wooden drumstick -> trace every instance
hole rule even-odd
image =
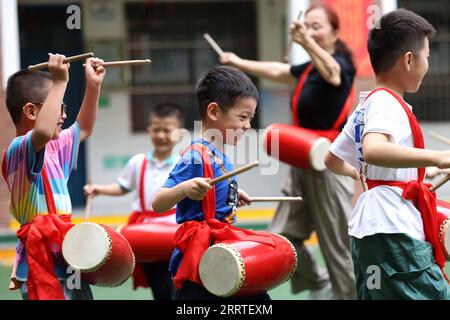
[[[92,206],[93,194],[87,194],[86,197],[85,214],[85,220],[88,221],[89,221],[92,210]],[[92,182],[89,178],[88,183],[90,185],[92,185]]]
[[[94,53],[92,52],[88,52],[90,53],[86,53],[69,57],[68,57],[62,62],[67,63],[68,63],[76,61],[84,60],[91,57],[94,57]],[[28,69],[31,70],[38,70],[43,69],[48,67],[48,62],[43,62],[45,63],[41,63],[34,65],[32,65],[28,66]]]
[[[100,66],[107,67],[121,67],[130,66],[141,65],[151,63],[151,60],[149,59],[146,59],[142,60],[127,60],[115,61],[105,62]],[[85,66],[85,65],[86,64],[82,65]]]
[[[363,175],[360,175],[360,180],[362,187],[362,188],[365,193],[368,189],[368,188]]]
[[[249,170],[259,165],[259,161],[255,161],[255,162],[245,165],[239,168],[221,176],[217,178],[216,178],[209,182],[212,185],[214,185],[227,179],[231,177],[239,174]]]
[[[286,53],[284,57],[284,60],[285,62],[289,62],[289,57],[291,49],[292,49],[293,41],[292,36],[291,38],[286,49]],[[302,15],[302,10],[300,10],[298,15],[297,17],[297,21],[300,20],[300,19]]]
[[[431,189],[428,189],[432,192],[436,191],[436,190],[442,186],[447,182],[450,180],[450,174],[448,174],[436,184],[429,188]]]
[[[430,136],[439,141],[447,144],[450,145],[450,139],[443,136],[435,132],[431,131],[429,131]]]
[[[294,202],[303,201],[302,197],[251,197],[251,202]]]
[[[224,52],[211,36],[207,33],[205,33],[204,36],[205,39],[211,46],[216,52],[219,56],[221,56],[225,53]]]

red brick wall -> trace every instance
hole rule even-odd
[[[3,83],[2,68],[2,53],[1,48],[2,44],[1,29],[0,30],[0,153],[3,158],[3,150],[9,143],[14,136],[15,129],[5,105],[5,84]],[[9,222],[11,218],[8,207],[9,207],[8,202],[9,204],[10,193],[2,176],[0,180],[0,229],[7,227]]]

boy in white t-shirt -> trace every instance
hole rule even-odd
[[[120,196],[136,190],[132,205],[133,213],[129,216],[128,224],[144,223],[150,219],[154,222],[160,221],[176,223],[175,214],[175,207],[164,213],[154,213],[152,206],[153,198],[168,178],[169,174],[177,163],[180,155],[171,154],[175,143],[171,138],[174,131],[181,128],[184,122],[182,109],[178,105],[171,103],[163,103],[154,107],[149,118],[148,133],[154,147],[154,150],[145,154],[137,154],[130,159],[118,177],[116,183],[107,185],[90,184],[84,187],[85,193],[89,195],[101,195]],[[170,300],[172,296],[172,282],[169,271],[169,261],[158,263],[137,263],[133,277],[133,288],[150,286],[155,300]]]
[[[445,217],[436,211],[435,194],[429,191],[429,185],[423,183],[425,167],[434,166],[441,168],[450,168],[450,151],[424,150],[422,132],[410,106],[402,99],[404,92],[416,92],[428,69],[429,40],[435,33],[434,27],[421,17],[410,11],[399,9],[385,15],[380,19],[379,27],[369,32],[368,48],[371,63],[376,75],[376,89],[371,92],[361,92],[359,105],[350,117],[343,131],[331,146],[326,161],[327,167],[333,172],[358,179],[360,173],[366,177],[369,190],[360,195],[348,223],[352,256],[355,271],[358,299],[450,299],[450,289],[443,271],[445,260],[438,238],[438,227]]]

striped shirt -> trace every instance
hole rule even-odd
[[[76,121],[73,125],[61,132],[58,139],[49,141],[42,150],[35,153],[31,138],[32,130],[23,136],[16,137],[9,146],[6,155],[6,170],[7,184],[11,192],[9,208],[12,215],[22,225],[33,221],[35,216],[48,213],[43,184],[42,169],[45,166],[53,194],[57,214],[70,214],[72,210],[71,202],[67,184],[71,171],[76,168],[78,151],[80,140],[80,127]],[[19,240],[17,251],[18,264],[17,275],[18,280],[25,280],[28,268],[25,250]],[[61,249],[55,248],[55,253]],[[56,260],[55,267],[59,264]],[[58,277],[62,274],[57,272]]]

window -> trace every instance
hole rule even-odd
[[[434,26],[437,31],[436,36],[430,40],[430,49],[431,53],[429,61],[429,70],[423,81],[421,86],[418,92],[414,94],[407,94],[406,99],[414,108],[414,112],[419,120],[432,121],[450,121],[450,109],[448,103],[450,100],[450,2],[443,0],[432,0],[428,1],[414,0],[399,0],[399,6],[413,11],[424,17]]]
[[[257,55],[256,45],[257,41],[256,32],[256,6],[254,1],[200,2],[152,2],[126,4],[127,30],[127,45],[128,55],[130,59],[150,58],[153,63],[139,68],[132,68],[130,92],[131,96],[132,127],[134,132],[145,130],[149,113],[152,107],[161,102],[175,102],[185,109],[186,128],[193,128],[193,121],[199,119],[195,94],[195,86],[199,78],[218,63],[217,55],[203,38],[203,34],[207,32],[217,41],[224,51],[232,51],[244,57],[251,59],[256,59]]]

